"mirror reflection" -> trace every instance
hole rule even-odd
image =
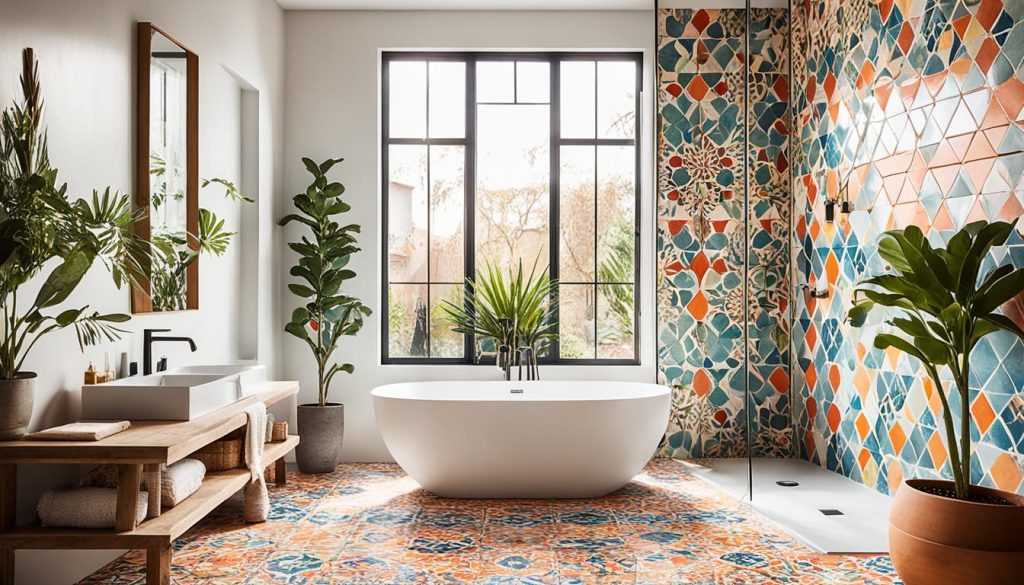
[[[187,107],[188,99],[187,52],[157,30],[152,32],[151,55],[149,73],[149,122],[150,240],[154,250],[151,267],[150,290],[153,311],[183,310],[187,308],[188,268],[198,252],[188,245],[187,202],[189,171],[187,167]]]

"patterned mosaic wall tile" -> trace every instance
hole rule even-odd
[[[861,275],[886,270],[874,244],[881,231],[913,224],[924,227],[935,244],[942,244],[954,230],[973,220],[1015,219],[1024,211],[1024,0],[817,0],[797,3],[793,16],[794,198],[794,283],[827,281],[833,296],[817,300],[798,293],[794,298],[794,415],[800,455],[887,493],[905,476],[926,477],[950,473],[938,394],[917,363],[899,352],[874,350],[871,340],[884,323],[855,330],[843,322],[852,288]],[[970,405],[953,400],[954,409],[970,408],[976,419],[974,482],[1024,493],[1024,344],[1002,334],[987,337],[973,353],[974,375]],[[823,199],[836,196],[846,182],[856,211],[832,224],[824,222]],[[1024,241],[1015,237],[1006,248],[994,251],[985,262],[1024,265]],[[1020,305],[1006,307],[1010,316],[1021,318]]]
[[[790,450],[788,322],[790,195],[788,149],[788,53],[785,47],[788,17],[784,9],[756,9],[752,14],[752,62],[749,72],[744,69],[745,17],[743,10],[682,10],[660,10],[658,55],[660,126],[658,171],[659,327],[659,371],[662,382],[675,386],[672,421],[661,450],[664,455],[680,457],[731,457],[747,455],[744,375],[748,372],[753,405],[754,451],[757,455],[786,455]],[[745,124],[749,124],[751,196],[744,198]],[[744,83],[749,78],[751,110],[744,112]],[[749,343],[749,369],[744,356],[744,339]]]

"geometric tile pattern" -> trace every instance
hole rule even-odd
[[[794,294],[794,417],[800,456],[887,493],[904,477],[951,476],[938,392],[916,361],[897,351],[873,349],[874,334],[888,327],[877,317],[864,328],[850,328],[844,321],[854,283],[864,274],[879,274],[887,268],[877,253],[876,240],[882,231],[917,224],[935,245],[943,245],[953,231],[974,220],[1018,219],[1024,211],[1024,4],[1018,0],[885,0],[879,1],[822,0],[794,4],[793,29],[794,224],[793,245],[795,284],[826,281],[832,294],[827,300]],[[952,410],[970,409],[975,418],[973,482],[1024,494],[1024,344],[1006,333],[988,336],[972,353],[971,403],[963,405],[953,392]],[[1006,263],[1024,267],[1024,241],[1014,235],[1006,246],[992,251],[983,268]],[[824,222],[824,199],[837,197],[845,185],[856,211],[831,223]],[[1019,301],[1003,308],[1022,323]]]
[[[788,150],[789,146],[788,12],[783,9],[755,9],[752,14],[750,71],[743,66],[746,40],[744,10],[729,9],[671,9],[658,11],[659,130],[658,135],[658,366],[660,381],[674,387],[672,418],[660,453],[675,457],[737,457],[747,455],[746,427],[748,414],[744,396],[745,375],[750,389],[755,456],[786,456],[793,449],[789,383],[790,195]],[[746,165],[745,126],[749,129],[750,166]],[[744,84],[750,83],[750,109],[745,110]],[[745,197],[744,174],[749,172],[751,194]],[[745,362],[744,343],[748,343],[749,363]]]
[[[177,585],[315,585],[342,584],[377,585],[408,584],[563,584],[567,585],[756,583],[893,585],[899,583],[888,556],[820,555],[809,550],[733,498],[687,472],[683,462],[657,458],[625,488],[603,498],[584,500],[450,500],[429,495],[394,464],[343,464],[334,473],[318,475],[289,474],[289,485],[271,488],[271,508],[267,523],[245,524],[237,501],[222,506],[174,543],[172,578]],[[82,581],[81,585],[144,583],[145,554],[134,550]]]

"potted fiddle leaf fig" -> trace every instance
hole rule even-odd
[[[281,227],[295,221],[308,230],[299,240],[287,245],[300,256],[298,262],[289,272],[300,281],[289,284],[289,290],[302,299],[303,305],[294,310],[284,330],[303,341],[309,348],[317,364],[318,403],[299,405],[297,413],[298,430],[302,440],[296,450],[297,464],[304,473],[332,472],[340,461],[344,430],[344,405],[328,401],[330,386],[339,372],[353,373],[355,367],[349,363],[336,363],[333,356],[342,337],[354,335],[363,327],[364,318],[372,313],[360,300],[342,292],[343,284],[357,275],[347,267],[353,254],[359,251],[355,234],[360,233],[360,225],[339,225],[338,217],[350,210],[350,205],[340,199],[345,189],[341,183],[329,181],[326,176],[329,170],[344,159],[329,159],[320,164],[303,157],[304,166],[313,176],[313,181],[305,191],[292,197],[296,211],[285,216],[280,222]]]
[[[882,350],[893,348],[920,360],[942,404],[942,429],[948,453],[952,480],[906,479],[896,492],[890,517],[890,553],[896,570],[907,585],[1009,585],[1019,583],[1024,571],[1024,498],[1018,494],[972,485],[972,395],[970,387],[973,348],[986,336],[1002,331],[1024,339],[1024,331],[998,308],[1024,291],[1024,269],[1002,264],[980,275],[982,265],[991,248],[1005,244],[1018,222],[972,222],[952,236],[945,249],[934,248],[918,227],[883,233],[878,246],[880,256],[891,265],[893,273],[867,278],[859,283],[849,315],[852,326],[862,326],[869,314],[880,308],[889,313],[892,331],[875,335],[874,346]]]
[[[21,82],[22,98],[0,115],[0,306],[4,325],[0,340],[0,440],[16,439],[24,435],[31,420],[37,374],[23,369],[27,356],[42,337],[68,327],[74,327],[80,347],[118,338],[123,331],[116,326],[130,319],[127,314],[102,314],[87,307],[57,309],[75,290],[88,270],[98,262],[109,270],[118,289],[138,272],[145,248],[133,234],[132,226],[138,215],[132,208],[129,197],[106,190],[101,194],[94,191],[91,198],[70,199],[66,184],[58,183],[57,174],[48,157],[46,132],[42,124],[43,106],[38,78],[38,64],[31,49],[24,49]],[[38,276],[45,276],[40,289],[33,295],[23,292],[22,287]]]

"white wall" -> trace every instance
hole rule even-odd
[[[484,366],[404,366],[380,364],[380,306],[381,260],[380,214],[379,55],[385,49],[473,49],[598,50],[641,49],[645,51],[642,153],[641,366],[541,366],[542,377],[549,379],[613,379],[655,382],[653,215],[651,140],[653,94],[650,62],[654,35],[654,12],[286,12],[286,94],[284,175],[287,195],[304,190],[309,181],[299,158],[306,155],[318,161],[330,157],[345,157],[332,176],[346,185],[347,201],[354,207],[345,220],[363,225],[362,250],[350,266],[359,274],[348,290],[374,309],[374,315],[360,334],[342,342],[338,358],[356,365],[355,375],[337,377],[332,398],[347,404],[344,459],[359,461],[390,461],[376,428],[369,391],[377,385],[403,381],[459,379],[498,379],[498,369]],[[315,401],[315,365],[303,342],[285,335],[280,352],[283,376],[302,381],[301,402]],[[296,300],[285,291],[286,279],[281,279],[282,309],[289,313]],[[291,252],[281,247],[283,276],[294,258]],[[290,197],[277,198],[279,215],[290,205]],[[291,240],[299,230],[288,228],[286,234]]]
[[[240,79],[259,92],[259,152],[260,234],[257,285],[240,288],[243,266],[237,245],[225,258],[202,258],[200,311],[135,317],[127,326],[135,332],[148,327],[169,327],[196,340],[201,353],[191,355],[183,345],[158,348],[174,364],[222,362],[239,356],[239,316],[234,309],[241,295],[259,294],[259,357],[273,366],[278,302],[272,267],[277,230],[273,226],[272,197],[280,183],[283,59],[283,12],[273,0],[87,0],[0,0],[0,105],[6,108],[17,94],[22,47],[35,47],[39,59],[51,158],[72,193],[78,196],[108,185],[129,193],[133,186],[134,102],[135,21],[150,20],[200,54],[200,175],[240,180],[242,164],[240,156],[241,110]],[[62,423],[77,417],[82,373],[89,359],[101,363],[104,348],[112,352],[130,349],[135,360],[141,359],[141,334],[133,335],[118,345],[95,349],[82,356],[71,331],[55,334],[35,348],[26,366],[40,374],[33,429]],[[17,582],[44,585],[73,583],[115,556],[110,551],[94,553],[19,551]],[[32,520],[39,491],[73,479],[77,470],[50,466],[22,468],[19,475],[19,521]],[[88,304],[102,311],[130,311],[129,292],[116,290],[102,269],[93,269],[67,306]],[[229,226],[239,227],[239,211],[213,190],[201,194],[203,204],[226,216]]]

